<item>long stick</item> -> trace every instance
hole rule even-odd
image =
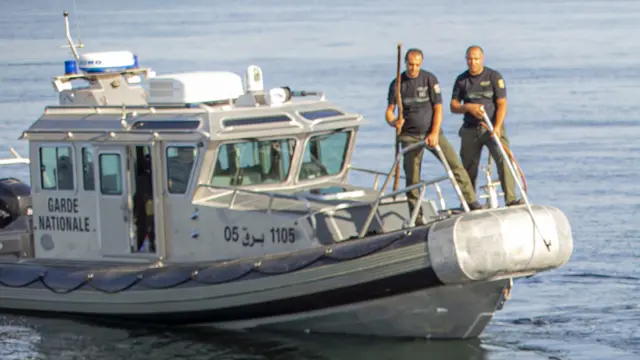
[[[396,87],[396,97],[397,101],[398,115],[396,125],[395,155],[397,157],[400,151],[400,143],[399,138],[401,131],[401,121],[403,114],[403,110],[401,94],[401,56],[401,43],[398,43],[397,48],[397,64]],[[399,186],[400,174],[400,162],[398,162],[396,166],[395,173],[395,178],[393,187],[393,191],[397,190]]]

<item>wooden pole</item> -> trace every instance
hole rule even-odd
[[[395,149],[396,159],[400,151],[400,143],[399,138],[401,131],[401,121],[403,114],[403,110],[401,94],[401,72],[402,56],[401,43],[398,43],[397,48],[397,62],[396,87],[396,98],[398,115],[396,125],[396,134]],[[393,191],[397,190],[399,186],[400,174],[400,161],[396,166],[394,183],[393,187]]]

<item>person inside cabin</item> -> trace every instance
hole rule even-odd
[[[93,165],[92,154],[90,153],[84,155],[83,164],[83,172],[84,186],[85,190],[95,189],[95,179],[93,169]]]
[[[136,182],[136,192],[134,195],[134,213],[136,229],[137,249],[142,249],[145,238],[149,237],[150,247],[147,251],[155,252],[154,212],[153,209],[153,201],[152,180],[150,168],[150,159],[146,155],[139,167]]]
[[[266,182],[278,182],[283,180],[286,175],[283,166],[283,161],[281,143],[278,141],[271,141],[268,145],[263,147],[262,150],[267,152],[268,162],[269,168],[263,179]]]
[[[73,171],[73,164],[71,160],[68,156],[64,155],[59,157],[57,164],[57,170],[58,190],[73,190],[74,186],[73,181],[74,176]]]
[[[168,179],[168,188],[170,193],[177,194],[182,194],[186,193],[191,173],[195,159],[194,148],[190,147],[176,147],[177,156],[169,157],[167,161]]]

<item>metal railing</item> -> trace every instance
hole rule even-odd
[[[397,156],[392,169],[389,173],[385,173],[377,171],[354,167],[350,168],[353,170],[373,174],[375,175],[372,187],[382,194],[384,193],[384,189],[388,186],[389,179],[395,174],[396,164],[407,152],[412,151],[419,148],[426,147],[425,143],[421,142],[409,146],[401,152]],[[467,213],[469,210],[468,204],[462,194],[460,188],[446,159],[439,145],[434,148],[434,149],[438,157],[445,168],[447,174],[447,178],[450,179],[455,191],[461,202],[463,208]],[[440,203],[441,209],[446,209],[446,202],[443,195],[442,190],[438,183],[432,183],[438,195]],[[381,189],[377,190],[377,189],[381,175],[385,177],[385,181]],[[407,178],[401,175],[400,179],[405,179]]]
[[[364,237],[368,231],[374,216],[382,200],[389,197],[394,197],[399,194],[408,192],[418,188],[420,189],[418,199],[409,219],[405,224],[406,226],[411,227],[414,225],[422,205],[424,195],[427,186],[442,181],[447,180],[448,176],[445,176],[428,181],[423,181],[387,194],[380,193],[374,202],[372,207],[358,236],[360,238]]]
[[[197,186],[211,189],[224,190],[228,191],[219,194],[215,194],[197,202],[205,202],[231,194],[231,198],[227,205],[227,209],[233,209],[237,197],[239,193],[244,193],[268,198],[266,213],[270,214],[272,210],[274,199],[282,199],[298,201],[303,201],[305,208],[310,214],[312,209],[307,198],[301,196],[291,195],[266,191],[256,191],[237,187],[203,184],[202,183]]]
[[[233,209],[238,194],[242,193],[259,196],[268,198],[266,213],[270,215],[273,210],[273,204],[275,199],[282,199],[302,202],[307,213],[294,221],[297,223],[303,219],[308,218],[311,223],[312,229],[312,233],[308,236],[314,237],[317,225],[315,218],[317,214],[341,210],[363,205],[360,203],[341,203],[337,205],[329,206],[313,212],[308,199],[302,196],[291,195],[265,191],[256,191],[234,187],[223,186],[204,184],[200,184],[197,186],[219,190],[228,190],[222,193],[213,195],[197,202],[207,202],[217,198],[227,196],[231,193],[231,198],[227,205],[227,209]],[[334,221],[333,223],[336,233],[340,232]],[[323,202],[320,199],[315,201]]]
[[[11,158],[0,159],[0,166],[4,165],[25,164],[30,164],[30,160],[21,156],[12,148],[10,148],[10,152],[15,156]]]
[[[389,174],[374,170],[356,167],[350,167],[349,169],[350,171],[359,172],[375,175],[373,183],[371,187],[376,190],[379,185],[379,181],[381,176],[387,177]],[[438,182],[432,184],[437,194],[441,209],[446,209],[446,201],[443,195],[442,190]],[[406,176],[400,176],[400,179],[406,179]]]
[[[535,217],[526,193],[520,180],[519,174],[515,169],[513,164],[507,154],[500,139],[495,135],[492,123],[483,107],[482,106],[483,119],[491,135],[500,151],[504,161],[507,165],[511,175],[516,183],[524,200],[527,210],[532,220],[534,226],[538,231],[542,240],[548,251],[550,251],[551,243],[545,239]]]
[[[470,211],[467,203],[462,195],[461,191],[439,145],[434,148],[437,155],[446,169],[447,176],[427,182],[421,182],[385,195],[384,190],[395,173],[398,162],[405,156],[408,152],[424,148],[426,145],[422,140],[401,150],[396,157],[382,187],[379,191],[373,206],[368,215],[358,236],[361,239],[368,231],[374,216],[379,206],[381,199],[392,196],[415,189],[420,186],[420,193],[419,197],[409,221],[409,226],[413,225],[418,213],[421,208],[424,194],[427,185],[448,179],[450,180],[463,206],[465,213]]]
[[[327,213],[331,216],[337,211],[342,210],[359,207],[366,205],[377,204],[373,206],[379,207],[382,200],[386,198],[394,197],[402,193],[408,192],[420,187],[419,204],[420,206],[427,186],[432,185],[436,186],[440,182],[449,179],[446,175],[435,179],[423,181],[405,188],[400,189],[391,193],[378,196],[375,201],[369,202],[343,203],[326,207],[298,218],[297,221],[300,221],[308,217],[315,229],[315,216],[320,214]],[[420,208],[417,205],[410,218],[404,225],[410,227],[414,225]],[[374,211],[372,218],[378,216],[382,232],[385,232],[383,221],[379,217]],[[331,222],[334,229],[335,233],[339,233],[340,231],[335,222]]]
[[[387,198],[394,197],[400,194],[409,192],[415,189],[419,189],[418,199],[409,219],[404,225],[410,227],[414,225],[423,203],[424,195],[428,186],[433,185],[437,192],[442,210],[446,207],[442,191],[438,183],[447,180],[451,182],[465,212],[469,212],[470,210],[450,167],[445,158],[440,147],[436,146],[434,150],[445,168],[446,175],[434,179],[422,181],[407,187],[385,194],[385,190],[391,178],[395,175],[396,165],[408,152],[424,148],[426,145],[422,140],[403,149],[396,157],[389,173],[357,168],[349,169],[375,175],[374,183],[372,187],[378,193],[376,199],[372,202],[341,203],[337,205],[333,205],[314,211],[306,197],[298,195],[291,195],[266,191],[256,191],[236,187],[202,184],[197,186],[226,191],[198,201],[205,202],[226,196],[232,195],[226,206],[232,210],[239,193],[267,197],[268,201],[266,211],[269,215],[272,211],[274,199],[283,199],[303,202],[307,214],[297,219],[299,221],[307,217],[315,229],[315,216],[324,213],[331,213],[337,211],[365,205],[373,205],[358,236],[360,238],[364,237],[369,229],[382,200]],[[384,185],[377,189],[381,175],[385,177]],[[339,233],[337,225],[333,224],[337,233]],[[381,227],[384,232],[384,227],[381,220]],[[320,199],[315,202],[322,202]]]

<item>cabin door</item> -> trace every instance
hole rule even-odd
[[[111,145],[97,147],[95,162],[97,166],[97,175],[99,187],[98,211],[100,232],[100,242],[103,255],[122,255],[130,253],[134,237],[133,220],[133,205],[129,181],[130,177],[129,172],[127,148],[124,146]]]

